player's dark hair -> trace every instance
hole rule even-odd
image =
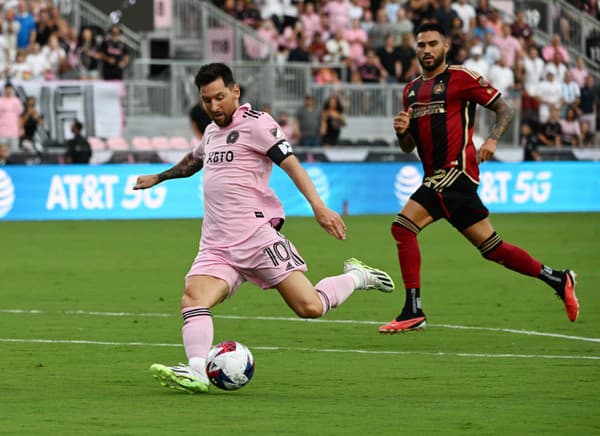
[[[195,77],[195,83],[199,90],[203,86],[207,85],[220,78],[224,81],[225,86],[230,87],[235,84],[232,71],[225,63],[210,63],[202,66]]]
[[[415,36],[423,32],[432,31],[434,31],[440,33],[445,39],[446,35],[447,37],[446,32],[442,26],[436,22],[425,22],[418,27],[415,32]]]
[[[81,132],[83,127],[82,123],[77,120],[74,120],[73,123],[74,127],[76,128],[78,132]]]

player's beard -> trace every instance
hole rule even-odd
[[[432,55],[428,57],[434,58],[433,59],[433,63],[429,64],[428,65],[424,64],[424,60],[421,58],[419,58],[419,62],[423,70],[428,72],[435,71],[444,61],[445,57],[445,53],[443,53],[438,57],[436,57]]]

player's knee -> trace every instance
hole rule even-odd
[[[302,304],[296,305],[293,309],[300,318],[304,318],[308,319],[317,318],[321,317],[323,313],[322,305],[320,301],[311,301],[309,302],[303,302]]]
[[[488,260],[496,262],[500,262],[502,260],[501,251],[499,249],[503,243],[503,242],[499,235],[495,232],[481,244],[477,247],[483,257]]]
[[[391,226],[391,232],[397,244],[400,244],[416,237],[420,230],[420,228],[411,220],[402,214],[398,214],[395,219]]]

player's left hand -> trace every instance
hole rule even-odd
[[[478,164],[486,161],[490,159],[494,154],[496,150],[496,143],[498,142],[493,139],[489,138],[482,144],[479,150],[477,156],[477,162]]]
[[[340,215],[331,209],[326,208],[319,211],[315,211],[315,217],[319,224],[331,235],[340,240],[346,240],[346,226]]]

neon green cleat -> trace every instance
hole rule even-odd
[[[182,364],[171,367],[156,363],[151,366],[149,370],[152,375],[161,385],[169,388],[186,392],[191,394],[208,392],[209,382],[207,377],[197,373],[188,366]]]
[[[373,268],[354,258],[349,258],[344,263],[344,273],[354,272],[356,276],[360,277],[361,282],[359,285],[359,289],[363,289],[367,290],[372,289],[376,289],[385,292],[391,292],[394,290],[395,284],[389,275],[385,272],[381,270]]]

